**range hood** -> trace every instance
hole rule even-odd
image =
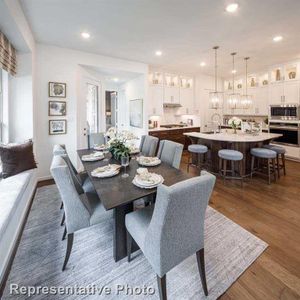
[[[164,102],[163,107],[168,108],[174,108],[181,107],[183,106],[179,103],[165,103]]]

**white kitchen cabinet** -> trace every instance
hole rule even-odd
[[[283,103],[284,87],[283,81],[279,83],[272,83],[270,86],[269,101],[270,105],[278,105]]]
[[[181,88],[180,91],[180,103],[182,106],[179,111],[179,114],[185,115],[194,114],[195,109],[194,104],[194,89],[192,88]]]
[[[299,104],[299,95],[300,91],[299,86],[299,81],[295,80],[296,81],[288,81],[284,83],[284,93],[283,97],[284,103],[294,103]]]
[[[171,87],[165,86],[164,89],[163,103],[168,104],[180,104],[180,96],[179,87]]]
[[[269,88],[267,87],[259,87],[261,88],[256,88],[255,91],[253,100],[254,112],[255,115],[268,115],[269,111]]]
[[[148,100],[148,114],[149,116],[158,115],[158,116],[163,114],[163,101],[164,97],[163,86],[155,85],[150,85],[148,91],[149,91]]]

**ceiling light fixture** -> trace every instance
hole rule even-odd
[[[90,37],[90,34],[87,32],[82,32],[81,34],[82,38],[87,39],[91,38]]]
[[[116,77],[114,78],[113,79],[114,82],[118,82],[119,80],[120,79]]]
[[[217,80],[218,82],[217,73],[217,51],[219,48],[219,46],[212,47],[215,52],[215,89],[214,91],[209,93],[209,108],[214,109],[221,109],[223,105],[223,93],[218,91],[217,88]]]
[[[232,72],[232,83],[233,91],[232,93],[228,95],[227,103],[229,107],[229,108],[234,109],[240,108],[240,95],[239,93],[235,93],[235,75],[234,77],[235,72]],[[235,52],[230,54],[232,55],[232,70],[235,70],[235,59],[234,59],[236,54],[238,54]]]
[[[157,56],[161,56],[162,55],[162,51],[158,50],[155,52],[156,57]]]
[[[230,3],[232,4],[228,4],[226,7],[226,11],[230,13],[232,13],[236,12],[239,6],[237,3]]]
[[[236,74],[237,73],[237,69],[236,71],[235,69],[231,71],[232,74]]]
[[[206,66],[206,63],[205,62],[201,62],[200,65],[202,67]]]
[[[247,57],[246,57],[244,58],[245,62],[245,93],[246,94],[242,95],[241,101],[241,105],[243,109],[250,109],[252,106],[253,102],[252,98],[254,97],[252,95],[248,95],[248,89],[247,91],[248,85],[248,60],[251,58]]]
[[[273,39],[274,42],[277,42],[282,41],[283,37],[281,36],[275,36]]]

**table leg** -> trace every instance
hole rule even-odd
[[[126,233],[125,218],[126,214],[133,211],[133,203],[132,203],[118,207],[114,209],[114,222],[113,243],[113,255],[115,262],[116,262],[127,256],[127,238]],[[132,248],[132,252],[133,252],[139,249],[139,248],[135,242],[133,240]]]

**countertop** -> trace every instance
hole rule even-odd
[[[159,127],[151,129],[148,129],[149,132],[163,131],[170,130],[187,129],[194,128],[200,128],[200,126],[183,126],[185,127],[181,127],[169,128]]]
[[[248,134],[243,133],[238,131],[237,134],[229,133],[222,131],[224,132],[213,134],[209,134],[197,132],[184,133],[184,135],[186,135],[192,137],[210,140],[216,141],[235,142],[247,143],[250,142],[261,142],[274,139],[279,137],[283,135],[279,134],[275,134],[262,132],[262,133],[256,136]]]

